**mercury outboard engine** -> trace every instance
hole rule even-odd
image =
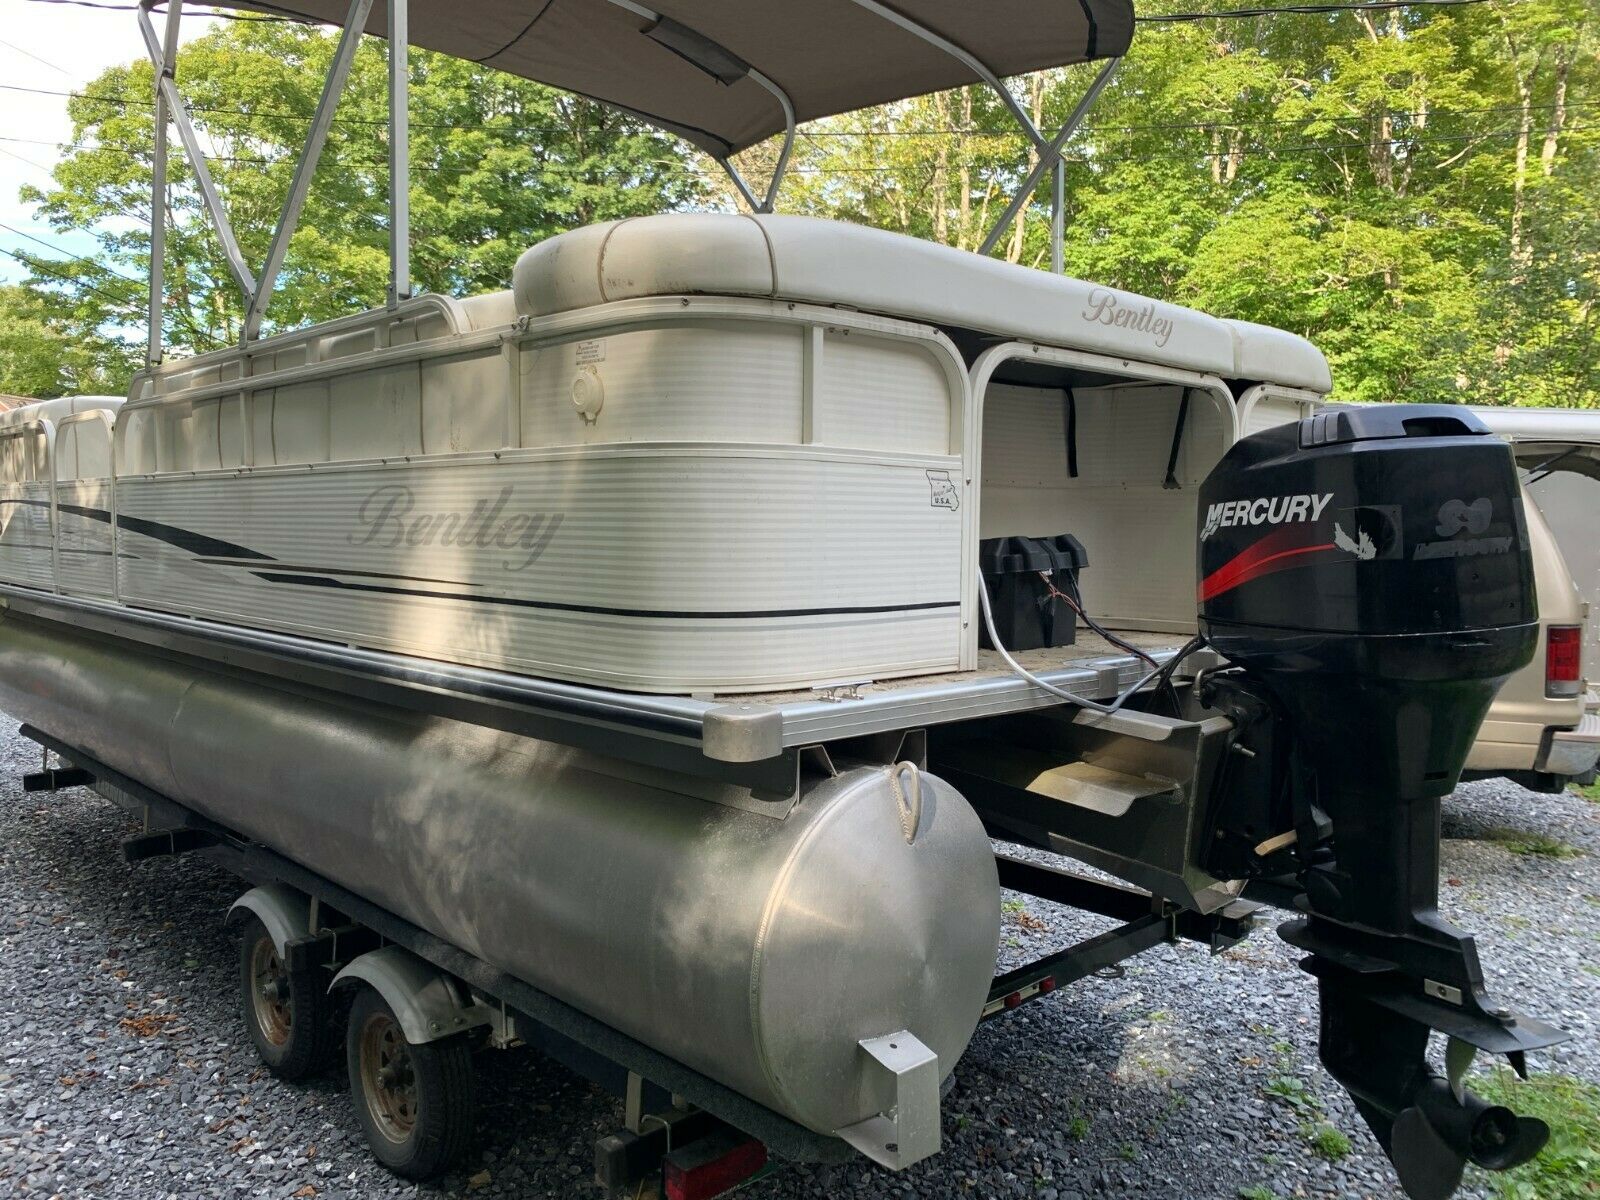
[[[1246,828],[1287,830],[1248,849],[1233,845],[1233,871],[1288,881],[1303,917],[1282,927],[1282,937],[1309,954],[1302,966],[1319,980],[1322,1059],[1349,1091],[1415,1200],[1444,1200],[1460,1182],[1466,1161],[1499,1170],[1529,1160],[1549,1137],[1542,1123],[1487,1104],[1461,1085],[1477,1050],[1506,1054],[1523,1075],[1526,1051],[1565,1039],[1562,1032],[1491,1002],[1473,941],[1437,913],[1441,798],[1455,786],[1471,743],[1501,681],[1531,659],[1539,631],[1532,565],[1516,470],[1510,450],[1468,412],[1447,405],[1338,408],[1245,438],[1227,452],[1200,491],[1199,616],[1204,636],[1238,669],[1208,679],[1201,700],[1232,715],[1240,728],[1245,770],[1275,770],[1272,782],[1236,793],[1270,796],[1274,810]],[[1426,1050],[1434,1029],[1449,1037],[1443,1077],[1429,1067]],[[1228,830],[1218,825],[1216,854],[1228,854]]]

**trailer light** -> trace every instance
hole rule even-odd
[[[730,1143],[729,1139],[718,1137],[707,1139],[700,1145],[692,1145],[669,1154],[663,1163],[663,1190],[666,1200],[711,1200],[744,1183],[761,1171],[767,1165],[767,1149],[763,1143],[751,1138]]]
[[[1009,1010],[1019,1007],[1023,1002],[1023,994],[1019,991],[1007,995],[1004,1000],[1004,1007]]]
[[[1046,977],[1039,982],[1038,989],[1040,994],[1046,994],[1054,991],[1058,985],[1053,977]]]
[[[1546,694],[1552,697],[1568,697],[1580,695],[1582,691],[1581,665],[1582,651],[1582,626],[1549,626],[1547,634],[1546,675]]]

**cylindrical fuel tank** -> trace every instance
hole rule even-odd
[[[815,784],[782,819],[696,796],[696,781],[489,729],[190,666],[138,647],[11,615],[0,617],[0,708],[814,1130],[829,1133],[868,1117],[858,1040],[907,1029],[932,1049],[948,1074],[973,1033],[994,972],[1000,913],[997,873],[985,830],[959,793],[931,775],[920,776],[921,814],[912,838],[888,768],[861,766]]]

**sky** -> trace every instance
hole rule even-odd
[[[58,232],[32,218],[31,207],[17,199],[23,185],[49,186],[49,169],[62,157],[57,146],[71,134],[66,97],[13,89],[32,88],[58,92],[80,90],[109,66],[135,61],[145,54],[134,13],[31,0],[0,0],[0,250],[25,250],[62,257],[93,252],[97,244],[86,231]],[[0,282],[15,282],[27,276],[26,268],[6,254],[0,253]],[[213,23],[200,15],[184,19],[184,40],[201,35]],[[23,235],[43,238],[49,248]]]

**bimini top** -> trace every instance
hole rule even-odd
[[[409,0],[410,43],[590,97],[641,116],[718,156],[726,156],[786,130],[786,115],[761,76],[785,92],[800,122],[975,82],[981,78],[973,63],[1000,77],[1122,55],[1134,30],[1132,0],[648,0],[419,0]],[[332,24],[346,21],[349,0],[239,0],[217,6],[274,12]],[[387,19],[384,0],[376,0],[365,31],[383,37]]]
[[[517,315],[538,317],[636,297],[689,294],[742,295],[847,307],[899,318],[1201,371],[1232,379],[1268,382],[1325,394],[1332,386],[1327,360],[1308,340],[1275,328],[1214,317],[1192,309],[881,230],[807,217],[703,213],[647,216],[589,226],[547,239],[522,254],[514,270],[513,289]]]

